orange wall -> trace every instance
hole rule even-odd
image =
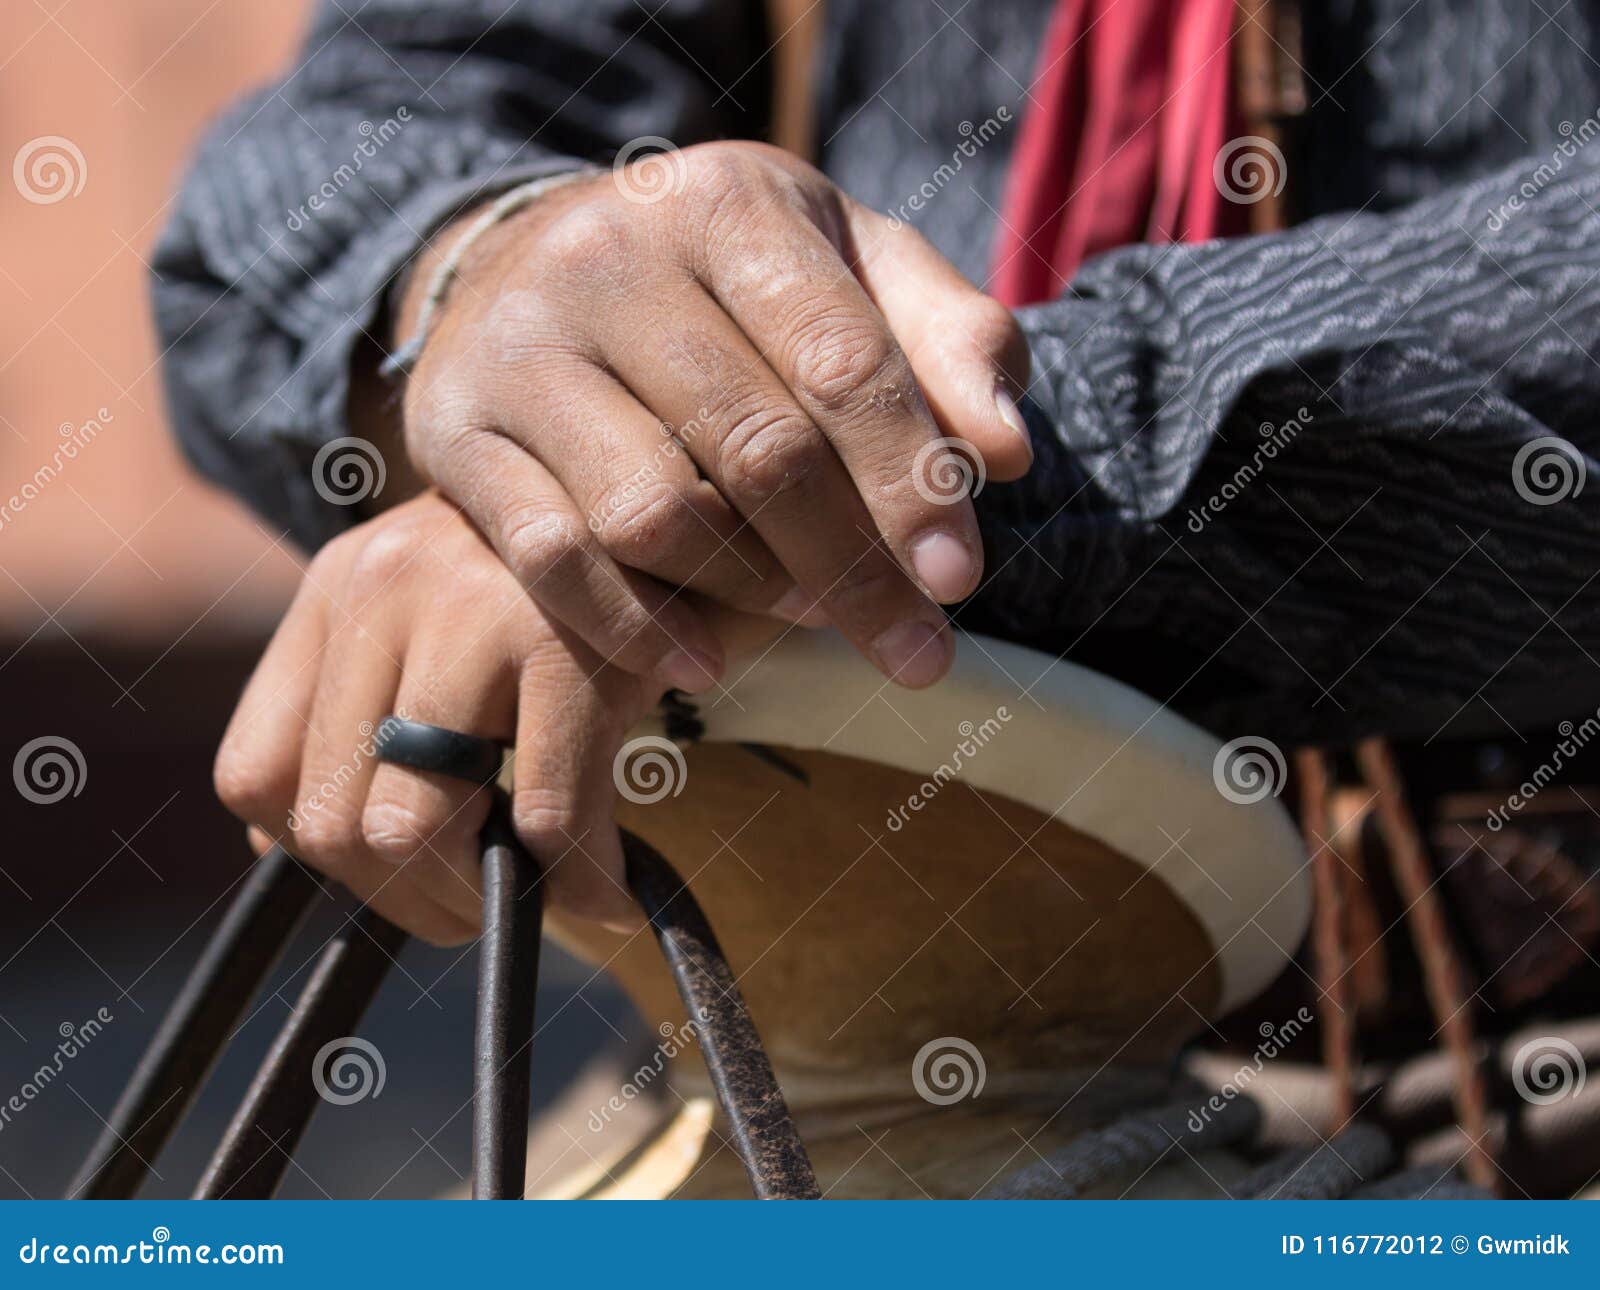
[[[25,636],[52,620],[67,630],[171,637],[274,618],[296,576],[295,563],[242,510],[188,473],[164,426],[156,354],[146,303],[146,263],[186,157],[205,121],[240,91],[267,78],[291,56],[306,6],[302,0],[8,0],[0,12],[0,323],[0,500],[11,497],[58,449],[61,425],[78,426],[104,408],[111,414],[104,430],[19,512],[0,523],[0,628]],[[26,201],[12,177],[17,151],[40,136],[62,136],[83,154],[81,193],[50,203]]]

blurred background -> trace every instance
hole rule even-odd
[[[60,156],[59,181],[44,189],[0,173],[0,622],[0,696],[7,767],[35,740],[34,758],[65,741],[80,753],[58,764],[77,795],[37,802],[0,785],[0,1198],[59,1196],[249,860],[240,829],[212,798],[209,763],[233,703],[297,581],[303,554],[187,470],[165,426],[158,355],[147,309],[147,263],[187,157],[208,119],[240,92],[271,77],[292,57],[307,7],[303,0],[13,0],[0,10],[0,161]],[[457,1186],[469,1167],[471,1007],[477,956],[409,947],[362,1028],[387,1059],[381,1096],[317,1116],[286,1180],[284,1196],[424,1196]],[[308,961],[339,918],[330,900],[254,1010],[143,1194],[184,1196],[297,992]],[[629,1024],[621,997],[601,978],[549,948],[542,972],[535,1100],[548,1102],[591,1054],[620,1042]],[[113,1019],[77,1045],[62,1038],[107,1013]]]

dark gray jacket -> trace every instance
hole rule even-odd
[[[1023,311],[1036,370],[1027,408],[1039,460],[1022,484],[986,487],[977,500],[988,546],[985,587],[955,614],[958,625],[1008,636],[1122,675],[1222,732],[1333,739],[1373,730],[1428,737],[1440,730],[1524,728],[1594,707],[1600,692],[1600,483],[1572,491],[1600,454],[1600,164],[1600,0],[1321,0],[1305,7],[1306,143],[1289,161],[1291,191],[1314,219],[1285,234],[1189,247],[1131,247],[1091,262],[1061,301]],[[309,487],[314,450],[341,433],[352,351],[418,241],[466,201],[651,135],[686,144],[765,132],[771,38],[759,0],[331,0],[319,7],[298,68],[228,113],[203,146],[157,254],[156,302],[176,428],[194,461],[304,543],[315,546],[352,518]],[[984,279],[1002,181],[1049,0],[830,0],[819,85],[821,166],[859,200],[907,216],[971,277]]]

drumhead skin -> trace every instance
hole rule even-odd
[[[908,826],[953,781],[1020,803],[1124,856],[1188,910],[1210,941],[1221,980],[1214,1011],[1219,1016],[1261,991],[1281,970],[1305,934],[1311,898],[1303,841],[1275,792],[1282,788],[1282,769],[1257,779],[1252,751],[1273,762],[1282,755],[1263,741],[1224,743],[1140,692],[1102,675],[1016,644],[963,634],[950,676],[930,689],[911,692],[889,684],[836,633],[795,630],[754,658],[733,664],[724,688],[694,700],[701,741],[817,751],[879,764],[925,778],[911,783],[914,791],[885,803],[881,829],[885,838]],[[660,751],[666,723],[655,717],[634,732],[633,750]],[[631,770],[619,756],[618,782],[624,793]],[[641,801],[655,791],[648,783],[630,800]],[[1134,953],[1161,953],[1159,944],[1130,949]],[[995,847],[1017,845],[1008,835],[996,838]]]

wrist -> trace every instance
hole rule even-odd
[[[464,210],[423,246],[399,281],[389,340],[393,351],[384,368],[386,376],[409,372],[416,363],[456,279],[464,274],[470,258],[532,205],[546,203],[549,194],[600,174],[592,167],[580,168],[530,181]]]

